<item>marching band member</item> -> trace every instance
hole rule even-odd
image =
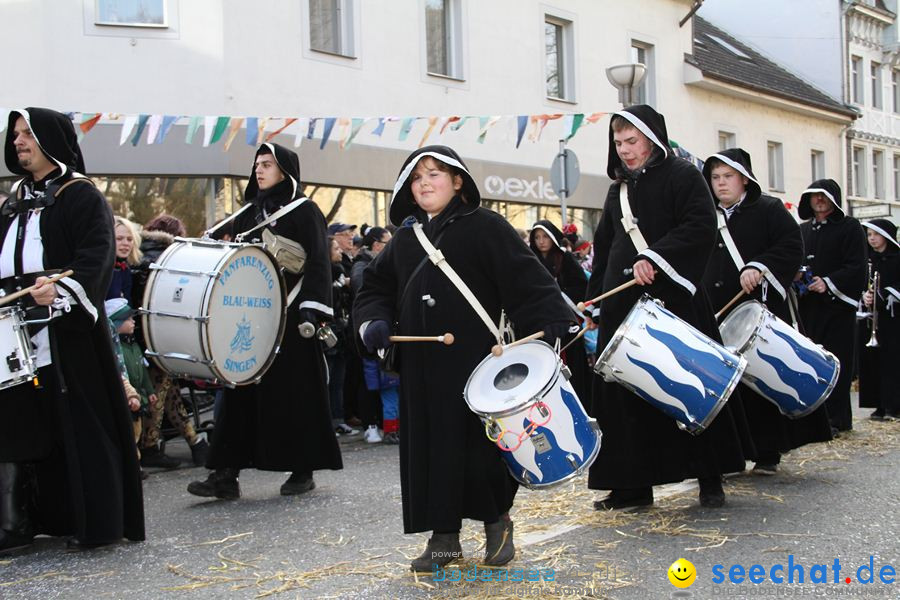
[[[761,301],[776,316],[788,323],[796,322],[787,304],[793,278],[800,267],[803,255],[801,234],[798,224],[777,198],[762,194],[760,186],[753,174],[749,154],[740,147],[723,151],[708,158],[704,165],[703,174],[718,204],[719,232],[716,246],[708,263],[703,278],[703,284],[715,310],[724,307],[741,289],[751,298]],[[803,419],[787,419],[775,405],[744,384],[739,389],[757,454],[753,473],[775,475],[782,453],[810,442],[831,440],[831,430],[824,404]]]
[[[403,348],[399,355],[400,389],[400,463],[404,532],[433,531],[425,551],[410,564],[414,571],[431,571],[461,556],[459,533],[463,517],[485,522],[486,539],[485,565],[503,565],[514,558],[513,525],[508,516],[517,488],[494,444],[486,438],[484,425],[466,405],[463,394],[467,379],[497,341],[461,292],[436,265],[430,261],[412,226],[403,226],[363,273],[363,285],[354,304],[353,320],[369,353],[389,347],[394,322],[400,335],[432,335],[451,331],[457,340],[453,345],[431,344]],[[513,229],[501,216],[480,206],[481,194],[461,158],[445,146],[426,146],[412,153],[406,160],[395,185],[390,208],[390,221],[399,226],[412,217],[423,226],[425,236],[443,255],[496,325],[504,308],[521,335],[544,330],[547,344],[566,334],[571,312],[561,297],[558,286]]]
[[[715,242],[716,218],[709,190],[699,170],[671,153],[664,118],[648,105],[636,105],[614,114],[610,122],[608,174],[613,181],[594,240],[594,262],[588,290],[590,298],[636,278],[638,284],[606,299],[594,313],[601,329],[597,348],[605,348],[639,297],[645,292],[664,302],[666,308],[713,339],[720,339],[707,296],[700,285],[704,267]],[[607,497],[594,503],[597,511],[653,504],[652,486],[697,477],[699,481],[701,505],[711,507],[723,506],[725,498],[720,474],[744,470],[745,462],[738,426],[746,427],[734,398],[725,405],[705,432],[696,436],[680,430],[676,422],[624,387],[598,378],[594,383],[591,411],[603,433],[603,447],[590,469],[589,488],[612,491]],[[623,206],[627,206],[637,227],[627,232],[622,224]],[[621,203],[620,187],[627,186],[627,204]]]
[[[10,112],[4,150],[6,167],[21,177],[0,211],[0,232],[3,242],[0,252],[0,275],[5,293],[36,284],[26,304],[30,319],[46,319],[51,312],[54,317],[47,326],[30,325],[38,379],[0,390],[0,551],[28,545],[35,534],[73,535],[68,544],[73,549],[90,548],[122,540],[144,540],[144,520],[141,482],[131,421],[103,306],[116,254],[113,215],[105,198],[83,174],[84,163],[71,119],[58,112],[37,107]],[[44,274],[65,269],[74,269],[74,274],[49,284]]]
[[[900,419],[900,374],[897,363],[898,349],[900,345],[900,297],[900,245],[897,240],[897,226],[887,219],[873,219],[862,224],[866,231],[868,246],[868,256],[872,269],[872,275],[879,273],[878,290],[870,283],[870,289],[864,293],[863,302],[866,311],[873,312],[874,318],[865,319],[859,330],[859,401],[861,407],[876,408],[870,418],[877,420],[885,419],[894,420]],[[866,346],[874,338],[878,347]],[[873,322],[878,323],[873,335]]]
[[[856,308],[865,284],[865,237],[857,219],[844,215],[840,186],[832,179],[822,179],[813,182],[802,194],[798,209],[798,216],[806,221],[800,225],[805,251],[804,265],[813,278],[806,291],[799,299],[800,317],[808,336],[836,356],[840,362],[840,376],[826,403],[831,424],[835,433],[852,429],[852,415],[850,403],[850,385],[854,376],[855,352],[854,329]]]
[[[332,280],[324,217],[314,202],[306,200],[290,211],[265,225],[271,232],[300,244],[307,254],[302,276],[285,272],[286,290],[301,286],[293,302],[288,305],[286,326],[279,353],[259,383],[226,390],[210,448],[207,467],[214,470],[205,481],[189,483],[188,491],[197,496],[233,499],[240,497],[239,469],[250,468],[293,473],[280,489],[282,495],[302,494],[314,489],[313,470],[342,468],[341,453],[331,424],[324,355],[318,338],[302,338],[297,327],[303,323],[318,324],[332,318]],[[274,143],[264,143],[259,147],[245,192],[245,201],[253,204],[230,223],[232,237],[252,229],[271,217],[284,206],[301,197],[299,158],[296,153]],[[260,227],[246,241],[256,241],[263,231]]]

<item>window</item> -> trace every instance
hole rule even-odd
[[[571,101],[575,100],[574,85],[574,59],[573,22],[556,17],[545,15],[544,26],[545,65],[546,95],[552,99]]]
[[[882,199],[885,197],[884,190],[884,152],[882,151],[874,150],[872,154],[872,166],[874,190],[874,197],[878,199]]]
[[[851,56],[851,101],[858,104],[862,104],[863,100],[862,95],[863,91],[862,74],[862,58],[857,56]]]
[[[95,24],[103,25],[139,27],[155,27],[164,28],[168,26],[166,0],[96,0]]]
[[[734,133],[725,131],[718,131],[718,148],[720,151],[728,149],[737,147],[736,141],[736,137]]]
[[[777,142],[769,141],[767,146],[768,150],[767,154],[768,158],[768,186],[770,190],[779,191],[784,191],[783,172],[783,147],[781,143]]]
[[[882,71],[881,64],[872,61],[870,65],[871,82],[872,104],[873,108],[879,109],[883,108]]]
[[[644,78],[640,85],[635,89],[633,99],[636,104],[649,104],[653,105],[655,102],[655,87],[654,82],[655,70],[653,45],[632,40],[631,46],[632,54],[632,61],[643,64],[648,68]]]
[[[894,113],[900,113],[900,71],[894,70],[892,72],[892,107]]]
[[[354,48],[353,15],[353,0],[308,0],[309,8],[310,46],[312,50],[350,57],[355,56]]]
[[[854,196],[861,197],[865,196],[866,192],[865,179],[865,150],[861,147],[853,147],[852,152],[852,175],[853,179],[852,186]]]
[[[893,157],[893,187],[894,201],[900,201],[900,155],[895,154]]]
[[[813,181],[824,178],[824,151],[812,150],[810,155],[811,161],[811,180]]]
[[[425,0],[425,14],[427,69],[428,74],[463,79],[461,55],[461,45],[460,24],[461,18],[459,0]]]

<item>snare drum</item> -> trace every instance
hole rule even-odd
[[[179,239],[165,250],[151,270],[143,300],[142,321],[148,356],[163,370],[173,376],[239,385],[257,383],[274,359],[284,331],[286,310],[283,278],[272,256],[260,246],[193,239]]]
[[[4,389],[33,380],[36,375],[35,360],[22,309],[17,306],[0,307],[0,365],[0,389]]]
[[[746,365],[746,360],[703,334],[663,307],[661,302],[645,295],[633,307],[608,344],[595,365],[595,372],[608,381],[616,381],[675,420],[679,427],[695,435],[705,430],[721,409],[739,382]]]
[[[743,382],[759,394],[774,403],[783,414],[790,418],[800,418],[816,410],[829,396],[837,381],[840,371],[840,362],[832,353],[817,345],[772,313],[760,302],[753,300],[742,303],[728,315],[720,325],[720,330],[724,343],[738,352],[746,358],[748,365],[743,377]]]
[[[480,417],[485,426],[487,437],[498,446],[514,479],[530,488],[545,488],[562,483],[578,475],[592,464],[601,447],[601,434],[595,420],[587,415],[568,379],[568,373],[559,357],[549,345],[540,341],[531,341],[506,349],[500,357],[490,355],[481,362],[470,377],[465,387],[464,396],[469,408]]]

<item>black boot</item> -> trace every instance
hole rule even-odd
[[[141,456],[140,463],[142,467],[169,469],[176,469],[182,462],[178,459],[167,455],[157,446],[150,446],[152,447],[141,448]]]
[[[203,439],[199,439],[195,444],[190,446],[190,449],[192,457],[193,466],[204,466],[206,462],[209,450],[209,445],[207,441]]]
[[[515,556],[515,549],[513,541],[513,523],[507,513],[504,513],[497,522],[490,524],[485,523],[486,544],[484,564],[488,566],[499,566],[504,565],[511,561]]]
[[[613,489],[607,497],[598,501],[594,501],[593,505],[595,510],[610,510],[653,505],[653,491],[651,486],[645,488],[623,489]]]
[[[204,497],[214,497],[222,499],[236,499],[240,497],[240,489],[238,479],[239,469],[225,468],[212,471],[205,481],[195,481],[190,483],[187,488],[188,492],[194,495]]]
[[[20,549],[28,546],[32,543],[34,534],[32,523],[28,513],[30,501],[31,486],[30,475],[25,465],[17,463],[0,463],[0,554]]]
[[[725,496],[722,484],[722,477],[718,475],[713,477],[703,478],[698,478],[699,490],[699,499],[701,506],[709,508],[718,508],[724,506],[725,502]]]
[[[462,552],[459,540],[459,532],[453,533],[434,533],[428,542],[424,552],[411,562],[411,570],[417,572],[432,572],[447,565],[454,560],[462,557]]]
[[[297,495],[305,493],[315,488],[315,483],[313,479],[312,472],[307,471],[305,472],[293,472],[289,478],[280,488],[280,494],[285,496],[292,495]]]

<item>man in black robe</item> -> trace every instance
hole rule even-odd
[[[664,302],[667,309],[714,340],[720,339],[709,301],[699,282],[715,241],[716,223],[714,204],[702,175],[692,164],[675,156],[670,149],[664,118],[648,105],[637,105],[614,114],[610,122],[608,176],[613,179],[594,241],[594,262],[587,295],[590,299],[635,278],[640,284],[605,299],[595,313],[601,330],[597,349],[605,348],[643,292]],[[603,447],[590,471],[589,488],[612,492],[593,506],[601,510],[647,505],[653,503],[652,486],[695,477],[699,480],[701,505],[712,507],[722,506],[725,500],[720,474],[744,470],[745,456],[741,435],[747,432],[739,399],[732,398],[702,434],[695,436],[678,428],[675,421],[623,386],[598,379],[594,381],[592,412],[604,434]],[[630,211],[647,247],[638,253],[636,240],[624,229],[619,189],[624,184],[627,188]]]
[[[805,255],[804,262],[805,272],[811,276],[811,282],[799,300],[800,316],[807,333],[811,339],[833,353],[840,362],[839,378],[826,403],[831,425],[835,432],[852,430],[852,414],[850,400],[850,385],[854,376],[855,354],[854,328],[857,305],[865,286],[866,266],[866,244],[864,232],[857,219],[845,215],[841,207],[841,189],[833,179],[822,179],[813,182],[803,193],[798,208],[798,216],[806,221],[801,224]]]
[[[30,321],[54,316],[48,325],[35,324],[28,327],[37,367],[37,379],[0,390],[0,551],[28,545],[35,534],[70,535],[69,547],[81,549],[115,542],[123,539],[144,540],[142,488],[131,422],[102,303],[110,282],[115,253],[113,216],[105,198],[83,174],[84,164],[71,119],[50,109],[31,108],[10,112],[4,150],[6,168],[24,177],[14,183],[12,192],[0,211],[0,278],[4,294],[34,284],[40,286],[21,302]],[[72,268],[74,274],[49,284],[46,275]]]
[[[864,311],[870,315],[860,322],[858,346],[860,354],[859,367],[859,402],[861,407],[875,409],[870,417],[874,420],[900,420],[900,365],[897,360],[900,355],[900,275],[900,245],[897,240],[897,226],[888,219],[880,218],[863,223],[868,241],[868,259],[871,270],[869,288],[863,296]],[[879,279],[877,289],[874,282],[876,272]],[[877,345],[869,345],[873,338]]]
[[[189,483],[188,491],[196,496],[235,499],[240,496],[239,471],[245,468],[293,473],[280,489],[282,495],[301,494],[314,489],[313,471],[323,469],[342,469],[340,450],[331,425],[324,354],[319,339],[301,337],[298,326],[310,322],[316,327],[333,317],[331,270],[324,217],[316,204],[306,199],[291,210],[247,235],[245,242],[258,242],[265,228],[302,246],[306,253],[302,276],[283,271],[289,301],[285,329],[279,352],[259,383],[227,389],[217,420],[206,467],[214,470],[205,481]],[[265,142],[257,151],[253,169],[245,191],[245,202],[251,204],[228,224],[232,239],[255,228],[288,204],[302,198],[299,161],[297,154],[277,144]]]
[[[788,323],[797,323],[788,305],[792,281],[801,264],[803,255],[801,234],[797,223],[779,199],[761,193],[760,185],[753,175],[750,156],[744,149],[734,148],[713,155],[704,163],[703,174],[718,204],[719,231],[716,244],[703,277],[703,284],[715,309],[721,309],[742,289],[750,298],[760,301],[776,316]],[[831,440],[831,431],[824,405],[802,419],[789,419],[782,414],[774,404],[744,384],[739,389],[756,450],[754,474],[775,475],[782,453],[807,443]]]

